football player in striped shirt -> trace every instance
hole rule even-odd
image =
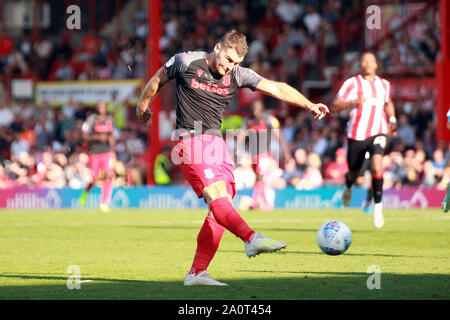
[[[373,214],[373,223],[376,228],[381,228],[384,224],[384,218],[382,212],[382,199],[383,177],[382,159],[385,153],[387,141],[387,135],[394,134],[396,130],[395,108],[391,99],[391,86],[389,82],[376,74],[378,65],[375,54],[371,52],[364,52],[361,57],[361,73],[346,80],[341,87],[333,103],[332,112],[339,112],[343,110],[350,109],[349,121],[347,127],[348,149],[347,158],[349,169],[346,175],[343,197],[343,205],[348,207],[351,201],[352,188],[363,164],[366,152],[370,153],[372,160],[372,186],[374,203]]]

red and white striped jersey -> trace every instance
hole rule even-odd
[[[380,134],[387,134],[388,120],[385,111],[385,104],[391,100],[391,86],[388,80],[376,76],[373,82],[364,79],[362,75],[357,75],[346,80],[339,90],[337,96],[345,101],[351,101],[363,96],[366,98],[365,102],[357,105],[350,111],[350,118],[347,127],[347,137],[354,140],[365,140],[373,136]]]

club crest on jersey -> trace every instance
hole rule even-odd
[[[231,82],[231,76],[229,75],[224,75],[222,78],[222,84],[225,86],[229,86]]]
[[[198,77],[201,77],[204,72],[204,70],[198,69],[197,72]]]

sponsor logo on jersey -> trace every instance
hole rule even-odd
[[[214,84],[207,84],[197,81],[194,77],[191,81],[191,85],[190,83],[191,88],[198,89],[209,92],[214,93],[216,93],[220,95],[229,95],[229,93],[230,93],[228,88],[219,87],[218,85]]]

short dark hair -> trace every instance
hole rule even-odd
[[[228,32],[221,38],[220,43],[223,47],[228,48],[235,49],[238,55],[238,56],[242,57],[246,55],[248,48],[245,35],[235,30],[232,30]]]

